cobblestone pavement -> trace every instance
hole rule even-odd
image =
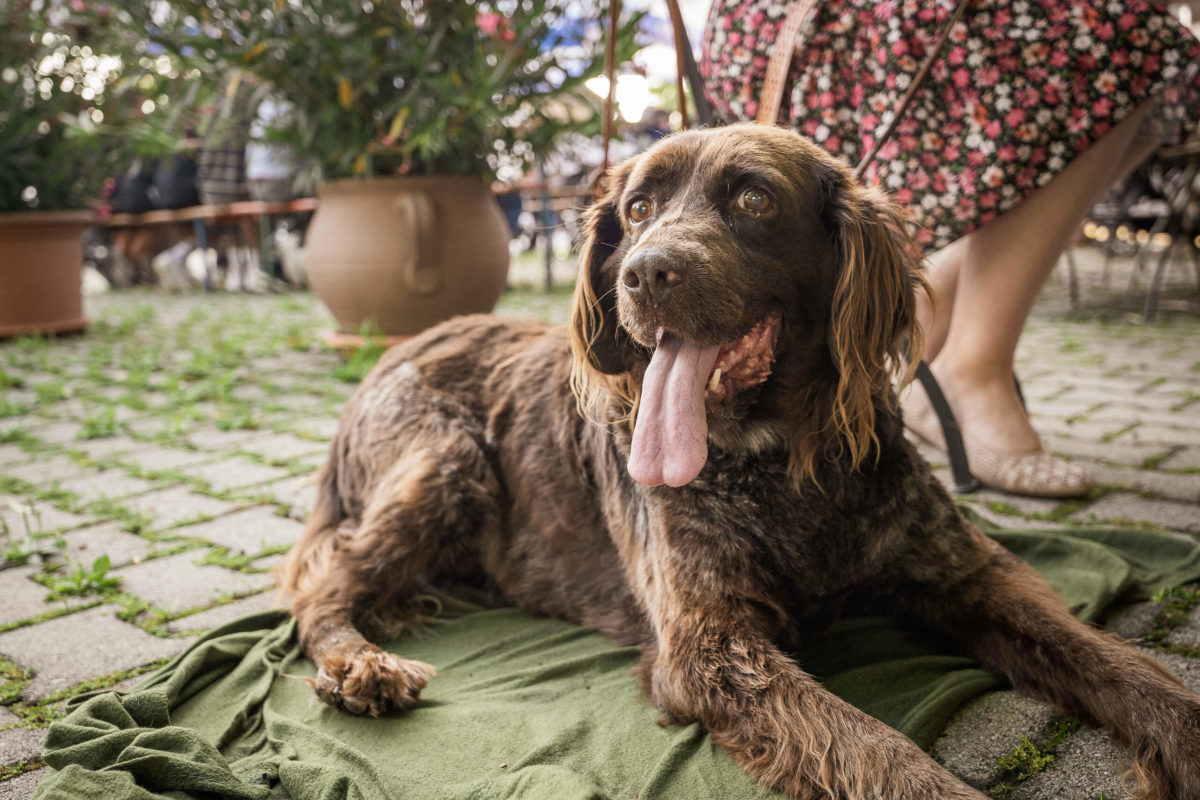
[[[94,323],[86,336],[52,341],[30,339],[0,343],[0,750],[0,800],[28,798],[43,767],[38,760],[44,730],[68,696],[98,687],[127,686],[213,626],[274,604],[271,569],[298,535],[314,494],[313,478],[359,370],[318,345],[329,318],[310,296],[181,296],[136,292],[95,297],[89,303]],[[1032,500],[985,491],[961,500],[982,514],[1008,526],[1066,526],[1107,522],[1200,537],[1200,320],[1172,312],[1152,326],[1112,306],[1094,251],[1080,259],[1085,301],[1104,300],[1101,309],[1073,315],[1057,278],[1043,295],[1020,348],[1019,369],[1033,417],[1052,451],[1087,463],[1102,483],[1085,501]],[[944,763],[997,798],[1089,800],[1127,798],[1120,780],[1124,755],[1104,736],[1010,692],[996,692],[962,711],[934,751]],[[1109,623],[1200,691],[1200,611],[1196,592],[1123,611]],[[569,296],[517,293],[505,297],[501,311],[565,319]],[[1168,289],[1166,308],[1195,289],[1185,284]],[[1126,263],[1115,269],[1114,285],[1121,289],[1130,271]]]

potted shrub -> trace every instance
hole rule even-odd
[[[18,6],[0,10],[0,298],[0,336],[77,331],[85,327],[81,293],[82,232],[94,219],[85,202],[97,195],[105,174],[97,168],[101,160],[99,142],[82,128],[94,120],[87,116],[90,104],[82,96],[83,72],[78,44],[73,58],[68,34],[50,32],[43,17]],[[107,71],[92,65],[90,99],[108,84]]]
[[[106,178],[115,173],[130,141],[127,129],[114,136],[105,131],[135,120],[144,123],[166,76],[144,69],[143,56],[113,46],[110,5],[94,16],[83,14],[82,0],[69,4],[19,2],[0,7],[0,336],[79,331],[86,326],[82,305],[82,233],[97,220],[90,207],[98,201]],[[154,126],[137,125],[140,138],[152,135]]]
[[[508,265],[508,230],[488,185],[502,163],[526,163],[548,151],[559,132],[598,126],[597,104],[582,83],[601,69],[601,8],[574,0],[525,0],[521,2],[455,2],[308,0],[233,0],[216,5],[204,0],[173,1],[173,16],[153,33],[184,59],[189,49],[204,56],[202,67],[225,81],[234,69],[245,70],[277,93],[291,111],[274,124],[270,136],[299,155],[304,176],[319,187],[320,206],[308,232],[309,283],[337,318],[342,334],[355,334],[369,320],[386,334],[411,334],[453,314],[490,310],[503,289]],[[624,26],[621,55],[630,55],[634,20]]]

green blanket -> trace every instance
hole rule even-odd
[[[752,782],[697,726],[660,728],[629,672],[637,653],[572,625],[480,603],[478,598],[458,592],[427,630],[401,637],[388,648],[435,665],[439,671],[414,709],[377,719],[356,718],[321,705],[300,676],[314,676],[313,666],[297,652],[292,622],[273,612],[249,617],[208,634],[130,694],[106,692],[74,699],[70,715],[50,726],[44,758],[53,769],[34,797],[139,800],[155,797],[293,798],[303,800],[419,798],[423,800],[723,798],[775,797]],[[928,747],[960,705],[1000,683],[936,637],[878,618],[843,620],[799,654],[802,664],[836,693]],[[1079,616],[1093,620],[1115,603],[1144,599],[1157,590],[1200,579],[1200,548],[1169,536],[1129,530],[988,532],[1041,571]]]

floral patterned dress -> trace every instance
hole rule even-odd
[[[1176,143],[1196,131],[1200,113],[1200,43],[1172,17],[1144,0],[965,0],[970,3],[901,122],[863,178],[866,183],[883,187],[922,226],[917,240],[930,251],[943,246],[1016,205],[1143,102],[1155,97],[1154,134]],[[955,7],[953,0],[824,0],[806,26],[791,67],[780,119],[853,165],[872,147]],[[772,43],[790,8],[787,0],[714,0],[705,35],[701,71],[717,115],[729,121],[754,119]]]

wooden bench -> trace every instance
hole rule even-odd
[[[257,219],[260,257],[260,263],[271,263],[271,217],[284,214],[314,212],[318,206],[318,200],[312,196],[283,202],[241,201],[225,204],[198,205],[177,209],[156,210],[135,214],[115,213],[100,221],[109,228],[123,228],[192,223],[198,247],[206,252],[208,245],[208,225],[249,222]],[[205,288],[210,291],[213,287],[213,276],[206,273]]]

